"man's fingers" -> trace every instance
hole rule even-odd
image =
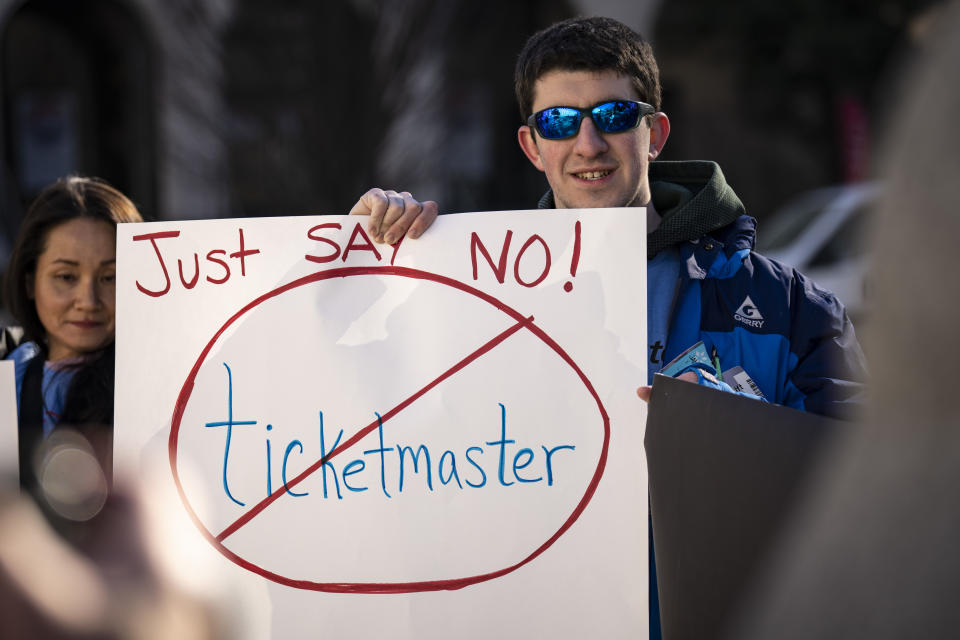
[[[409,192],[399,192],[374,188],[365,193],[350,211],[350,215],[368,215],[367,233],[375,242],[392,244],[401,239],[405,234],[412,238],[416,238],[423,234],[438,216],[438,205],[433,201],[418,202]]]
[[[382,190],[374,188],[365,192],[351,209],[349,212],[350,215],[370,215],[370,201],[371,196],[377,192]]]
[[[365,193],[349,212],[352,215],[366,215],[370,216],[367,226],[367,230],[368,234],[375,238],[381,235],[381,226],[388,207],[388,192],[378,188],[372,188]]]
[[[377,242],[384,243],[384,234],[391,225],[402,213],[404,205],[403,197],[393,190],[379,190],[380,192],[374,195],[372,202],[371,218],[368,227],[368,234]]]
[[[394,243],[402,237],[422,208],[421,204],[408,192],[397,193],[393,192],[388,192],[389,205],[380,228],[381,235],[375,239],[379,242]]]
[[[646,385],[637,388],[636,392],[639,398],[646,402],[649,402],[652,391],[652,386]],[[677,376],[677,379],[695,383],[699,382],[696,372],[689,371]]]
[[[438,215],[438,206],[436,202],[432,201],[424,201],[420,213],[414,220],[407,232],[408,236],[415,239],[421,236],[432,224],[436,219]]]
[[[399,216],[391,220],[391,215],[392,211],[388,211],[388,215],[385,217],[383,227],[385,231],[383,238],[385,242],[391,244],[401,239],[407,231],[413,222],[421,213],[423,208],[421,204],[411,197],[409,193],[405,192],[400,194],[403,198],[404,206]]]
[[[405,196],[394,191],[386,191],[387,201],[387,206],[382,220],[380,224],[379,233],[377,240],[382,242],[384,239],[384,235],[397,221],[403,217],[406,210],[409,206],[415,206],[415,210],[419,210],[419,204],[408,195]]]

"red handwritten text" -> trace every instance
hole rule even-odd
[[[306,254],[305,259],[309,261],[322,264],[334,261],[338,259],[346,263],[351,252],[367,252],[375,257],[377,261],[381,261],[382,257],[375,245],[364,230],[363,226],[360,222],[356,223],[350,235],[346,247],[342,248],[335,238],[328,237],[330,230],[335,232],[342,230],[342,224],[335,222],[316,225],[307,231],[307,235],[309,239],[324,243],[327,249],[323,254]],[[402,242],[404,237],[390,245],[393,250],[390,259],[390,264],[392,265]]]
[[[259,249],[246,249],[243,228],[239,232],[239,249],[227,255],[226,249],[212,249],[205,254],[206,268],[213,269],[205,274],[205,279],[212,284],[224,284],[231,278],[231,268],[227,258],[239,260],[241,277],[246,275],[246,257],[261,253]],[[159,241],[179,237],[181,232],[177,230],[173,230],[132,236],[134,242],[149,241],[153,248],[161,270],[163,279],[163,287],[156,289],[149,289],[137,279],[136,284],[139,291],[151,297],[160,297],[171,291],[171,280]],[[199,281],[201,273],[199,254],[194,251],[192,268],[188,266],[186,271],[192,275],[186,277],[183,259],[177,258],[179,278],[183,287],[188,290],[193,289]]]
[[[514,279],[524,287],[534,287],[544,280],[549,273],[551,265],[551,251],[541,236],[534,234],[521,247],[514,261]],[[499,258],[495,265],[492,256],[475,231],[471,235],[471,256],[474,280],[478,280],[478,253],[485,258],[498,282],[503,284],[505,280],[510,246],[513,235],[512,230],[507,230],[501,248]],[[534,251],[541,255],[542,267],[539,273],[533,278],[529,280],[521,277],[521,263],[525,255],[535,244],[540,246],[540,252]]]
[[[513,276],[517,283],[528,288],[534,287],[544,281],[549,274],[552,262],[551,251],[545,240],[539,234],[534,234],[525,241],[516,254],[513,263]],[[510,248],[513,237],[513,230],[507,230],[501,245],[499,256],[496,260],[476,232],[471,232],[470,251],[473,280],[479,280],[478,255],[485,259],[497,281],[501,284],[505,282],[510,255]],[[576,276],[580,253],[581,241],[581,224],[579,220],[575,223],[573,252],[570,269],[571,278]],[[563,285],[563,291],[570,292],[574,286],[570,280]]]

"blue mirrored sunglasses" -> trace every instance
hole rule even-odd
[[[632,101],[612,101],[598,104],[590,108],[581,108],[565,106],[555,106],[534,113],[528,119],[527,124],[535,129],[544,138],[554,140],[569,138],[577,134],[584,116],[591,118],[598,129],[605,133],[618,133],[636,128],[644,116],[655,113],[655,109],[647,103]]]

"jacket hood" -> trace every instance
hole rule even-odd
[[[653,203],[661,218],[661,223],[648,237],[648,257],[653,257],[663,249],[685,241],[695,240],[732,223],[746,213],[743,204],[725,180],[720,167],[712,161],[655,161],[650,164],[649,175]]]

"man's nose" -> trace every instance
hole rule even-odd
[[[574,150],[576,154],[586,157],[593,157],[604,153],[609,147],[603,135],[596,126],[592,119],[588,118],[584,118],[579,131],[575,139]]]

